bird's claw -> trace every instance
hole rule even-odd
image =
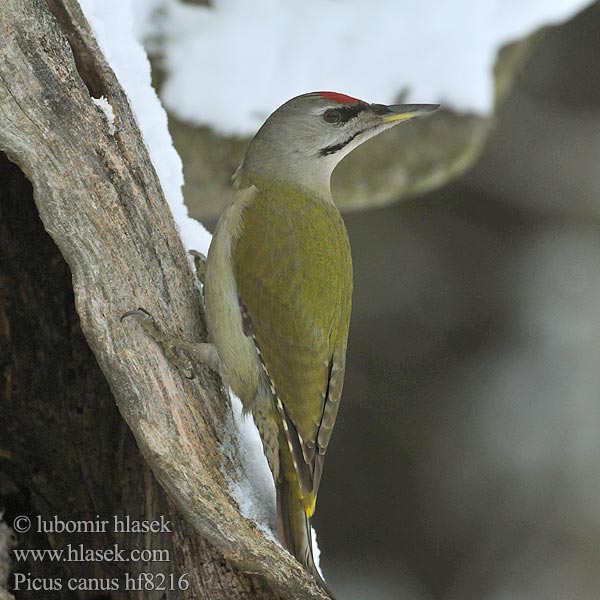
[[[168,361],[175,365],[178,370],[182,373],[184,377],[191,380],[195,378],[195,374],[192,362],[188,355],[186,342],[174,336],[170,336],[163,332],[150,313],[146,309],[139,307],[138,309],[127,311],[120,318],[121,323],[126,318],[133,316],[142,318],[141,324],[146,333],[161,347],[163,354]]]
[[[196,275],[199,281],[204,285],[205,278],[206,272],[206,265],[207,257],[203,254],[197,251],[192,249],[188,253],[194,257],[194,266],[196,270]]]
[[[131,316],[137,316],[145,318],[152,318],[151,314],[143,308],[139,307],[138,309],[132,310],[126,312],[119,318],[122,323],[124,319]]]

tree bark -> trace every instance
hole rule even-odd
[[[206,369],[189,381],[170,365],[134,319],[120,323],[122,313],[142,305],[173,333],[194,341],[205,337],[201,301],[181,242],[126,97],[102,55],[75,0],[4,0],[0,14],[0,269],[1,400],[0,491],[10,514],[68,521],[120,518],[155,520],[163,516],[172,523],[170,531],[155,534],[108,531],[104,533],[35,533],[19,536],[20,548],[106,547],[116,543],[125,548],[168,550],[169,562],[34,562],[12,565],[33,577],[60,580],[64,586],[69,578],[119,581],[118,590],[105,591],[107,598],[328,598],[294,559],[244,519],[228,493],[223,472],[233,477],[234,468],[220,447],[233,418],[219,377]],[[91,97],[107,96],[117,117],[117,133],[112,135]],[[134,578],[145,572],[154,577],[151,588],[134,591],[123,586],[126,573]],[[45,590],[44,598],[98,597],[98,591],[68,590]],[[183,574],[190,587],[174,585],[172,590],[156,589],[157,575],[172,575],[176,584]],[[40,592],[23,590],[18,598],[39,597]]]

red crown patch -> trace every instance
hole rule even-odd
[[[361,101],[358,99],[341,93],[326,91],[319,92],[320,96],[324,99],[331,100],[335,101],[339,103],[355,103]]]

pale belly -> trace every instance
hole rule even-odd
[[[222,375],[226,382],[241,399],[247,410],[251,408],[252,401],[262,383],[263,372],[253,340],[244,333],[241,313],[231,260],[231,230],[236,230],[235,222],[239,215],[235,206],[231,206],[222,216],[215,231],[208,255],[204,290],[207,324],[212,343],[214,343],[223,366]]]

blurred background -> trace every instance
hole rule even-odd
[[[221,118],[211,125],[188,98],[178,107],[177,56],[186,56],[174,39],[228,39],[227,18],[239,11],[234,2],[201,3],[154,1],[145,5],[137,24],[152,59],[157,88],[170,112],[170,127],[184,163],[186,200],[192,214],[212,229],[223,206],[229,201],[228,179],[241,159],[254,126],[293,93],[328,87],[386,104],[401,96],[423,102],[444,102],[444,110],[428,119],[409,123],[364,146],[340,166],[332,191],[344,212],[354,256],[355,290],[344,399],[328,455],[315,521],[325,575],[340,600],[600,599],[600,40],[600,3],[574,3],[544,17],[552,2],[539,4],[539,14],[525,24],[518,21],[527,3],[475,3],[460,3],[452,5],[459,28],[443,21],[429,3],[413,37],[425,36],[429,52],[419,58],[423,80],[411,70],[407,81],[397,79],[404,69],[401,61],[385,79],[394,87],[358,93],[342,81],[320,86],[279,48],[273,61],[295,66],[288,76],[246,77],[246,95],[226,87],[242,71],[219,64],[215,81],[189,58],[187,81],[198,103]],[[460,56],[481,55],[485,37],[491,58],[477,67],[488,79],[464,93],[474,77],[466,64],[448,53],[457,44]],[[310,47],[312,34],[279,17],[272,22],[277,43],[286,37]],[[354,2],[328,1],[308,3],[330,24]],[[482,31],[483,23],[513,23],[496,39]],[[188,16],[186,31],[172,25],[177,10]],[[222,99],[237,94],[242,120]],[[204,59],[222,55],[219,46],[198,50]],[[391,69],[388,62],[371,59],[370,71]],[[284,81],[281,98],[268,94],[278,81]],[[257,55],[251,68],[273,69]],[[385,27],[392,36],[411,30],[405,23],[403,28]],[[409,19],[414,3],[399,2]],[[196,69],[200,84],[191,82],[189,68]],[[232,53],[245,54],[246,39]]]

